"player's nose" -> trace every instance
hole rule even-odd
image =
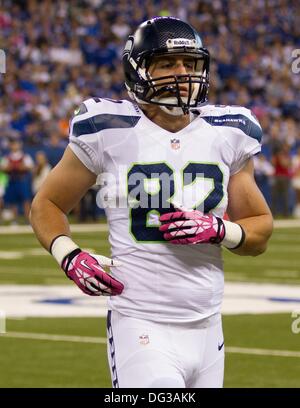
[[[175,73],[178,75],[182,75],[187,74],[187,69],[183,61],[177,61],[177,62],[175,66]]]

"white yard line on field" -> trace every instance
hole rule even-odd
[[[265,356],[286,357],[293,357],[300,358],[300,352],[296,351],[286,350],[280,350],[260,349],[254,348],[232,347],[226,347],[225,350],[228,353],[246,354],[257,355]]]
[[[104,223],[100,223],[96,224],[71,224],[71,231],[74,232],[104,232],[108,231],[108,226]],[[18,226],[0,226],[0,234],[7,234],[11,235],[14,234],[24,234],[33,233],[31,226],[25,225]],[[274,220],[274,228],[300,228],[300,220],[296,219],[290,219],[288,220]]]
[[[294,253],[298,254],[299,253],[299,249],[300,243],[297,245],[291,245],[288,243],[292,241],[292,237],[290,237],[290,241],[286,241],[286,244],[284,244],[289,246],[284,247],[283,244],[276,244],[275,245],[273,241],[271,245],[270,245],[268,249],[268,253],[272,253],[271,252],[276,254],[281,253],[279,254],[288,253]]]
[[[296,228],[300,227],[300,219],[290,219],[286,220],[282,219],[284,220],[275,220],[274,223],[274,227],[277,228]]]
[[[288,263],[288,267],[292,267],[290,268],[296,267],[295,271],[299,266],[299,262],[297,259],[293,260],[289,260],[289,261],[281,259],[271,259],[273,260],[262,258],[257,258],[259,259],[255,259],[255,265],[256,267],[261,266],[269,266],[275,269],[279,268],[280,269],[285,268],[287,265],[287,261]],[[235,266],[240,266],[245,267],[245,259],[242,258],[244,257],[235,257],[231,256],[230,261],[231,264]]]
[[[79,343],[100,344],[106,344],[106,338],[96,337],[77,336],[65,335],[58,335],[39,333],[16,332],[8,332],[4,334],[1,334],[0,338],[15,338],[35,340],[39,340],[69,342]]]
[[[76,233],[77,232],[89,233],[90,232],[104,232],[108,231],[108,227],[107,224],[103,224],[98,223],[100,224],[71,224],[71,231]],[[32,230],[31,226],[25,225],[22,225],[18,226],[1,226],[0,229],[0,235],[3,234],[7,235],[22,234],[33,234],[33,230]]]
[[[49,252],[48,252],[44,249],[41,247],[39,248],[32,248],[16,251],[12,251],[8,250],[4,251],[0,251],[0,259],[11,260],[21,259],[30,256],[49,256]],[[95,249],[93,248],[87,248],[84,244],[80,247],[87,252],[94,253],[95,253]],[[105,241],[103,240],[97,240],[97,244],[100,241]]]
[[[263,276],[272,277],[288,278],[288,277],[292,278],[296,278],[299,277],[300,279],[300,270],[291,270],[285,269],[277,270],[271,269],[267,269],[262,272]]]
[[[295,244],[300,241],[300,237],[298,231],[292,230],[294,229],[289,229],[288,233],[284,233],[278,232],[273,236],[272,237],[273,243],[275,243],[277,245],[282,245],[282,243],[291,242],[291,239]]]
[[[48,341],[65,342],[80,343],[97,344],[106,344],[107,340],[103,337],[72,336],[70,335],[58,335],[39,333],[15,332],[10,332],[1,335],[0,338],[14,338],[36,340]],[[245,354],[266,356],[285,357],[291,357],[300,358],[300,352],[296,351],[288,350],[281,350],[261,349],[255,348],[233,347],[228,346],[226,349],[226,353]]]

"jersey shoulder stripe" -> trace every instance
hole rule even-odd
[[[223,126],[239,128],[241,130],[248,136],[255,139],[260,143],[262,138],[262,129],[248,118],[247,116],[240,114],[233,115],[211,116],[202,117],[204,120],[213,126]]]
[[[245,134],[261,143],[262,137],[262,130],[256,118],[250,110],[246,108],[239,106],[228,106],[212,105],[208,105],[201,108],[200,113],[201,118],[203,119],[212,126],[219,126],[236,128],[241,130]]]
[[[90,134],[99,132],[106,129],[129,128],[135,127],[138,122],[140,118],[139,116],[130,116],[111,114],[99,114],[77,122],[73,126],[72,135],[77,137],[86,134]]]
[[[82,135],[96,133],[106,129],[118,129],[135,127],[139,120],[140,119],[139,112],[131,102],[124,100],[112,100],[102,99],[94,97],[84,101],[74,113],[75,115],[72,120],[70,128],[72,136],[78,137]]]

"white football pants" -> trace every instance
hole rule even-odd
[[[111,372],[113,388],[218,388],[223,386],[224,366],[224,343],[221,316],[216,316],[203,322],[195,328],[195,324],[164,324],[128,317],[115,311],[109,311],[107,320],[108,338],[108,358]]]

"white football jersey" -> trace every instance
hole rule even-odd
[[[126,100],[118,101],[96,98],[91,98],[82,104],[71,122],[70,131],[70,148],[87,168],[98,176],[99,183],[103,186],[100,193],[105,209],[109,226],[109,238],[113,257],[121,261],[123,266],[111,269],[113,276],[125,284],[123,294],[109,298],[109,307],[128,316],[163,322],[190,322],[199,321],[220,312],[224,285],[221,245],[202,244],[196,245],[173,245],[165,241],[159,230],[159,215],[175,210],[171,203],[183,204],[186,208],[197,209],[223,217],[227,207],[227,188],[230,175],[238,172],[250,157],[259,152],[262,132],[258,122],[248,109],[241,107],[208,105],[193,111],[193,119],[187,127],[175,133],[170,132],[160,127],[147,118],[137,105]]]

